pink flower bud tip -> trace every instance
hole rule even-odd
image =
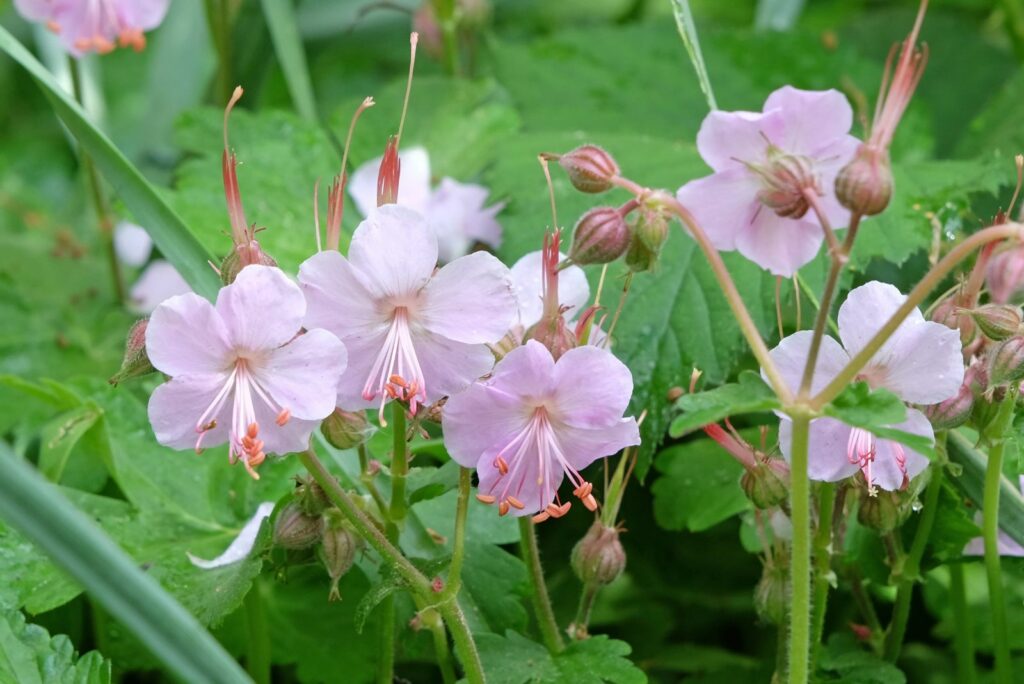
[[[612,156],[600,147],[588,144],[578,147],[563,155],[543,155],[547,158],[557,160],[566,172],[573,186],[579,191],[593,194],[605,192],[613,186],[613,181],[619,174],[620,170],[617,163]]]
[[[582,265],[611,263],[625,254],[630,242],[630,232],[626,223],[623,210],[612,207],[597,207],[586,212],[577,223],[574,229],[572,245],[569,254],[570,259],[577,264]]]

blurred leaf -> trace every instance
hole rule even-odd
[[[262,0],[262,7],[270,33],[278,61],[281,67],[296,110],[304,119],[315,122],[317,118],[317,109],[305,55],[305,51],[297,26],[294,6],[292,0]]]
[[[537,684],[549,682],[572,682],[576,684],[640,684],[647,681],[647,676],[626,658],[632,650],[626,642],[610,639],[605,635],[593,636],[587,640],[571,642],[563,652],[553,656],[543,646],[509,630],[502,636],[487,633],[476,635],[477,644],[488,679],[492,684]]]
[[[467,543],[465,563],[462,574],[464,586],[459,598],[471,629],[474,633],[483,631],[499,633],[509,630],[524,631],[528,622],[525,603],[530,591],[526,569],[522,561],[498,546],[476,541]]]
[[[962,472],[958,477],[952,478],[952,483],[965,496],[974,501],[979,508],[983,499],[984,481],[986,466],[986,456],[977,450],[960,431],[950,431],[947,440],[947,450],[950,460],[962,467]],[[1003,476],[1000,484],[999,511],[1000,529],[1005,532],[1018,543],[1024,545],[1024,501],[1020,489]]]
[[[711,423],[716,423],[725,418],[746,413],[768,411],[780,408],[780,404],[772,391],[761,379],[757,372],[745,371],[739,374],[737,383],[726,384],[710,390],[692,394],[685,394],[676,402],[675,407],[684,413],[672,421],[669,431],[670,437],[677,438]]]
[[[820,657],[819,667],[827,673],[822,682],[841,682],[845,684],[906,684],[906,677],[896,666],[883,660],[878,656],[866,650],[864,646],[856,641],[851,633],[837,633],[830,637]]]
[[[100,417],[99,408],[93,405],[82,405],[60,416],[43,428],[41,435],[41,443],[38,467],[41,473],[53,482],[60,482],[73,448],[86,432],[92,428]]]
[[[965,545],[973,539],[980,536],[982,531],[973,519],[973,513],[964,504],[964,499],[948,481],[943,483],[932,532],[928,541],[927,553],[932,563],[937,564],[956,560],[962,556]]]
[[[755,28],[761,30],[784,31],[792,29],[796,25],[806,0],[758,0],[755,22]]]
[[[111,680],[111,663],[95,650],[79,656],[69,638],[63,635],[51,637],[45,629],[37,625],[27,624],[24,616],[18,611],[0,611],[0,681],[22,684],[109,684]]]

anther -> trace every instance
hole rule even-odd
[[[509,468],[508,464],[502,456],[498,455],[493,464],[495,468],[499,471],[500,475],[504,476],[509,473]]]
[[[496,497],[492,495],[482,494],[476,494],[476,499],[485,504],[489,505],[495,503]]]
[[[277,426],[283,426],[287,424],[291,417],[290,410],[286,408],[282,408],[276,419]]]
[[[516,498],[512,496],[507,496],[506,500],[511,506],[519,510],[524,510],[525,506],[521,501]]]
[[[547,520],[551,517],[549,513],[545,511],[533,515],[531,519],[534,524],[538,524],[543,522]]]
[[[258,435],[259,430],[258,423],[254,422],[249,424],[247,428],[247,436],[251,437],[251,438],[255,439]]]
[[[505,516],[509,512],[510,508],[509,502],[506,500],[499,503],[498,508],[499,516]]]

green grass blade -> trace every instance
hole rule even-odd
[[[966,496],[975,502],[979,511],[981,508],[987,459],[985,455],[975,448],[968,439],[958,432],[954,430],[949,432],[947,440],[947,451],[950,461],[961,466],[962,472],[959,477],[951,477],[950,481]],[[999,528],[1018,543],[1024,545],[1024,497],[1019,489],[1004,476],[1002,477],[999,501]]]
[[[314,122],[318,120],[314,94],[305,56],[304,47],[299,33],[292,0],[261,0],[266,22],[270,32],[276,55],[281,66],[289,92],[296,110],[301,117]]]
[[[93,125],[84,111],[61,87],[46,68],[4,28],[0,27],[0,48],[31,75],[41,89],[56,113],[90,156],[105,178],[132,213],[137,222],[147,230],[160,250],[196,292],[209,298],[214,297],[220,285],[219,279],[207,263],[210,256],[190,232],[181,219],[123,154],[114,145],[105,134]]]
[[[185,682],[248,683],[248,678],[238,664],[203,627],[152,578],[148,575],[90,519],[75,508],[56,487],[48,483],[26,462],[15,456],[7,444],[0,440],[0,461],[4,473],[0,480],[0,517],[18,529],[80,583],[89,594],[130,630],[161,660]]]
[[[703,93],[711,110],[718,109],[700,46],[695,23],[693,19],[688,0],[670,0],[679,33],[695,70]]]

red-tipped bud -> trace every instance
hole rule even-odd
[[[574,547],[571,557],[571,565],[578,578],[585,584],[607,585],[620,576],[626,566],[626,555],[619,538],[619,532],[616,528],[604,526],[599,520],[594,522],[585,535]]]
[[[1014,336],[1000,343],[992,349],[989,355],[988,372],[990,386],[1000,385],[1018,381],[1024,378],[1024,336]]]
[[[323,517],[307,515],[297,501],[291,501],[282,508],[279,512],[274,526],[273,537],[274,544],[282,548],[292,550],[299,550],[309,548],[321,539],[324,527]]]
[[[249,238],[245,242],[236,245],[234,249],[225,257],[221,263],[219,271],[223,285],[229,285],[234,282],[241,270],[247,266],[252,265],[277,266],[277,262],[263,250],[258,241],[252,237],[255,231],[248,229]]]
[[[771,562],[767,562],[764,566],[762,576],[755,589],[754,596],[754,605],[758,616],[762,622],[769,624],[780,625],[784,624],[788,610],[789,592],[789,574],[788,561],[785,554],[776,554]]]
[[[588,144],[579,147],[561,156],[550,155],[550,158],[556,159],[566,172],[574,187],[582,192],[595,194],[605,192],[612,187],[614,178],[619,175],[620,170],[618,165],[609,153],[597,146]]]
[[[572,330],[567,326],[563,317],[561,315],[551,320],[543,319],[527,331],[525,338],[535,340],[546,346],[556,361],[567,351],[577,346],[577,340]]]
[[[582,265],[611,263],[625,254],[630,242],[630,232],[625,220],[625,213],[620,209],[612,207],[597,207],[586,212],[575,225],[569,257],[574,263]]]
[[[797,219],[803,217],[809,209],[810,205],[805,193],[810,192],[821,194],[817,177],[810,159],[801,155],[786,154],[773,147],[769,151],[767,164],[751,164],[747,166],[761,177],[761,188],[757,195],[758,200],[767,207],[775,211],[779,216]]]
[[[379,170],[377,186],[377,206],[396,203],[398,198],[400,175],[400,160],[398,152],[398,137],[392,136],[388,141]]]
[[[893,180],[888,153],[885,149],[880,149],[867,145],[861,145],[852,161],[842,168],[836,178],[835,185],[836,197],[842,205],[855,213],[871,216],[881,213],[889,204],[893,189]]]
[[[130,329],[127,336],[124,355],[121,367],[117,373],[109,379],[109,383],[116,386],[121,382],[131,378],[140,377],[157,371],[151,364],[146,351],[146,331],[148,324],[148,319],[144,318],[137,321]]]
[[[348,525],[337,510],[329,510],[326,516],[326,523],[320,549],[320,558],[331,580],[331,586],[329,596],[329,601],[342,600],[337,584],[353,565],[357,554],[362,547],[363,541]]]
[[[668,220],[665,211],[659,203],[651,202],[642,205],[631,228],[630,244],[625,255],[625,264],[634,272],[650,271],[654,269],[658,261],[663,246],[668,236]]]
[[[746,469],[741,479],[741,486],[749,499],[758,509],[767,509],[775,507],[788,499],[789,491],[789,469],[786,463],[778,459],[765,460],[757,458],[754,467]]]
[[[965,381],[961,386],[956,395],[942,402],[925,407],[923,411],[935,430],[949,430],[964,424],[971,416],[974,405],[974,392],[969,381],[965,377]]]
[[[901,525],[907,518],[910,512],[910,506],[903,500],[907,497],[899,492],[873,489],[863,490],[858,511],[858,521],[863,525],[884,534],[891,532]]]
[[[971,317],[983,335],[994,341],[1003,341],[1021,332],[1021,326],[1024,319],[1020,307],[1004,304],[988,304],[965,312]]]
[[[321,432],[330,445],[341,450],[352,449],[366,442],[374,432],[374,427],[367,421],[364,411],[350,412],[337,409],[321,423]]]

